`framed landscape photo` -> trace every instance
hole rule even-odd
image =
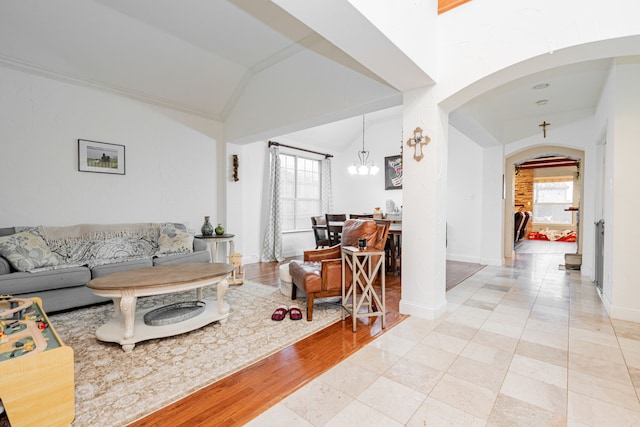
[[[120,145],[94,141],[78,139],[78,171],[99,173],[116,174],[125,175],[125,145]]]
[[[402,155],[391,156],[385,157],[385,164],[384,168],[385,176],[385,190],[402,189],[403,176],[402,161]]]

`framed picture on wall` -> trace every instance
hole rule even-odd
[[[101,142],[78,139],[78,170],[85,172],[116,174],[125,175],[125,146]]]
[[[403,178],[402,159],[402,155],[391,156],[385,157],[385,164],[384,168],[385,174],[385,190],[389,190],[402,189]]]

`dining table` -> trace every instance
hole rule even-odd
[[[401,270],[402,236],[402,219],[388,219],[384,218],[382,219],[374,219],[378,222],[390,222],[389,232],[387,237],[388,245],[385,246],[388,248],[387,265],[387,271],[392,272],[399,275]],[[317,224],[316,228],[326,229],[327,228],[326,224]],[[343,224],[332,223],[332,226],[339,226]]]

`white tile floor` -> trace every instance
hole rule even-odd
[[[487,267],[447,293],[448,313],[436,321],[409,318],[251,422],[252,426],[523,426],[640,426],[640,324],[609,320],[592,283],[577,272],[558,269],[564,261],[563,255],[518,254],[513,266]]]

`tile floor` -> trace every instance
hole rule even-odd
[[[564,261],[563,255],[518,254],[512,266],[487,267],[447,293],[448,313],[437,321],[409,318],[252,421],[251,426],[489,426],[640,426],[640,324],[609,319],[591,282],[575,271],[565,271],[558,268]]]

